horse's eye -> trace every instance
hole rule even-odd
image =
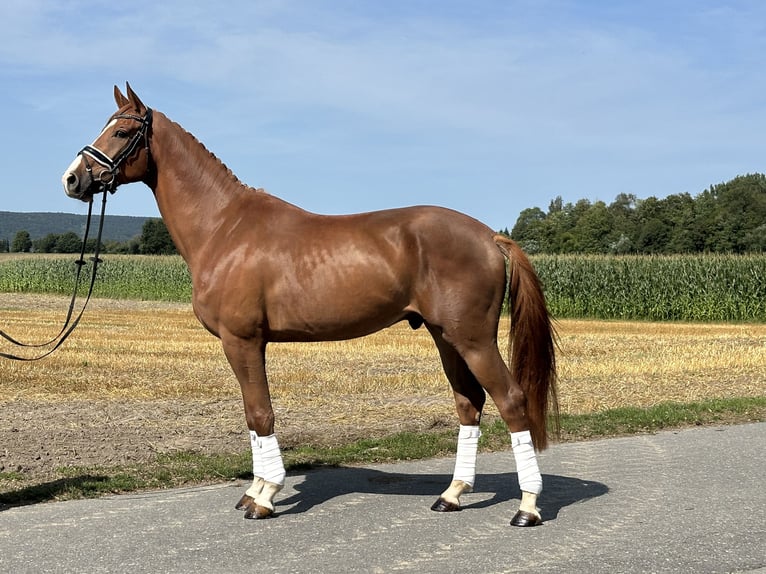
[[[124,129],[120,129],[115,132],[115,137],[120,138],[122,139],[127,138],[127,131],[123,130]]]

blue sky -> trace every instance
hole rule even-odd
[[[59,177],[81,147],[91,142],[115,108],[111,86],[128,81],[147,105],[162,111],[197,136],[246,183],[319,213],[347,213],[416,204],[437,204],[466,212],[495,228],[512,227],[521,209],[538,206],[545,210],[554,197],[611,201],[619,193],[632,193],[641,198],[687,192],[692,194],[741,174],[766,171],[763,137],[766,132],[766,3],[760,1],[525,1],[281,0],[100,2],[83,0],[4,0],[0,6],[0,105],[3,117],[0,156],[0,210],[85,212],[85,206],[64,196]],[[157,215],[151,191],[140,183],[122,187],[108,205],[109,214]]]

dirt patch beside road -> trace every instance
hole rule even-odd
[[[17,400],[0,404],[3,423],[0,427],[0,491],[14,490],[60,477],[59,469],[64,467],[119,466],[147,462],[162,454],[188,451],[203,454],[243,453],[249,451],[249,441],[240,398],[211,400],[76,400],[57,403],[45,401]],[[357,417],[353,425],[335,423],[312,406],[300,410],[276,406],[277,426],[280,442],[284,448],[308,444],[330,446],[370,437],[408,430],[422,430],[442,426],[455,426],[451,403],[437,398],[431,401],[414,398],[431,414],[414,416],[403,423],[387,419],[381,414],[388,409],[379,401],[368,401],[369,418]]]

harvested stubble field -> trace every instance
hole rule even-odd
[[[62,466],[137,464],[161,453],[192,451],[206,454],[243,452],[249,448],[238,388],[217,340],[200,327],[188,304],[103,300],[94,300],[77,330],[61,349],[42,361],[27,363],[0,360],[0,490],[56,477]],[[363,437],[381,436],[400,431],[458,427],[451,395],[432,341],[424,328],[414,332],[404,323],[365,338],[335,343],[270,345],[267,360],[280,440],[284,448],[305,444],[332,446]],[[763,396],[766,392],[766,325],[608,322],[564,320],[557,324],[559,343],[560,402],[563,413],[588,413],[621,406],[650,406],[667,401],[689,402],[712,398]],[[0,294],[0,328],[21,340],[40,341],[52,336],[59,330],[69,299],[56,296]],[[485,419],[498,416],[489,402]],[[501,324],[501,340],[506,341],[507,323]]]

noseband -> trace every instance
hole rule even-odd
[[[116,177],[120,166],[137,150],[140,140],[144,140],[146,151],[150,153],[149,149],[148,132],[152,122],[152,110],[148,107],[143,117],[132,114],[122,114],[116,115],[111,119],[129,119],[139,122],[141,126],[128,143],[113,159],[93,145],[87,145],[77,154],[83,156],[87,172],[92,175],[92,170],[87,158],[89,157],[106,168],[99,175],[99,180],[104,191],[115,192],[117,186]]]

